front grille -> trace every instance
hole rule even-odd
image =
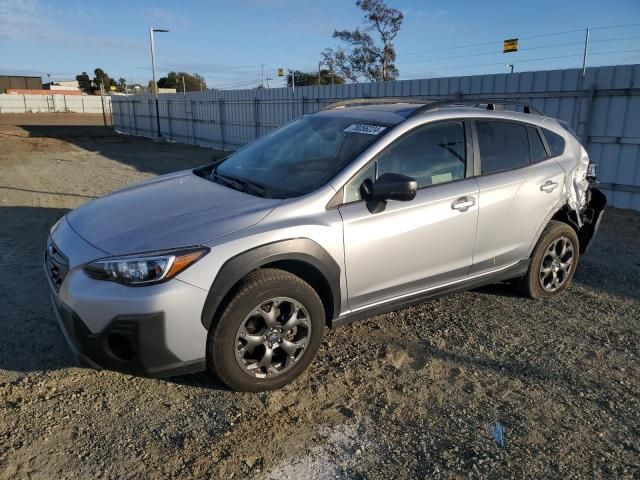
[[[45,250],[45,268],[51,282],[55,291],[58,292],[69,270],[69,262],[67,258],[50,239]]]

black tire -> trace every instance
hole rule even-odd
[[[574,275],[579,259],[579,241],[575,231],[570,225],[559,221],[551,220],[540,237],[532,253],[529,267],[526,275],[520,279],[519,286],[523,295],[533,299],[537,299],[554,296],[565,290],[570,284]],[[554,274],[558,277],[562,274],[561,282],[554,289],[552,280],[553,271],[546,273],[542,272],[543,260],[545,264],[545,269],[555,269],[556,266],[551,259],[552,266],[547,265],[548,261],[553,255],[552,246],[557,245],[561,247],[565,238],[571,245],[571,261],[569,267],[562,267],[569,262],[559,261],[560,266]],[[566,253],[564,258],[568,260],[570,256]],[[566,272],[562,268],[567,268]]]
[[[300,278],[286,271],[275,269],[260,269],[251,273],[236,287],[232,296],[210,327],[207,343],[207,369],[233,390],[257,392],[279,388],[291,382],[303,372],[312,361],[321,343],[325,322],[325,314],[322,302],[314,289]],[[269,367],[265,368],[264,378],[258,378],[246,371],[241,365],[245,361],[237,359],[239,345],[237,336],[242,330],[246,334],[247,317],[251,315],[256,307],[275,298],[291,298],[308,313],[307,323],[310,327],[305,338],[305,349],[296,353],[300,356],[286,370],[279,373],[272,373]],[[280,355],[285,354],[284,350],[278,350]],[[279,347],[276,343],[273,352]],[[266,344],[257,348],[266,348]],[[259,315],[254,316],[260,320]]]

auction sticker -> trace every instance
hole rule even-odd
[[[374,125],[360,124],[352,124],[344,130],[344,132],[351,133],[356,133],[372,135],[377,135],[386,129],[386,127]]]

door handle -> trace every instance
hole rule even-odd
[[[464,196],[457,199],[451,204],[451,208],[457,210],[461,212],[465,212],[471,207],[475,205],[475,198],[471,197]]]
[[[557,182],[550,180],[549,179],[540,186],[540,190],[547,193],[551,193],[554,189],[558,187],[559,185]]]

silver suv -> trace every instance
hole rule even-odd
[[[347,100],[291,122],[214,164],[166,175],[111,193],[70,212],[53,226],[46,248],[44,264],[56,316],[68,343],[84,364],[143,375],[168,376],[207,369],[234,390],[257,391],[278,388],[301,374],[317,352],[324,330],[438,296],[504,280],[513,280],[529,298],[543,298],[558,294],[569,286],[579,260],[597,229],[607,199],[592,185],[595,175],[585,150],[568,128],[525,105],[498,101],[450,102],[407,99]]]

